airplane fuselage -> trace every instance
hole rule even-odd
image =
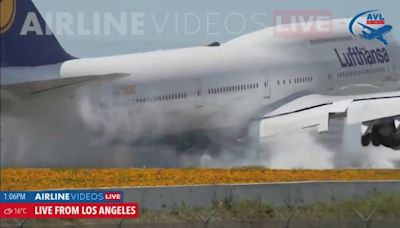
[[[87,75],[98,75],[116,72],[126,73],[130,76],[110,81],[106,81],[89,84],[77,90],[66,89],[62,92],[56,91],[54,96],[36,95],[37,100],[43,99],[61,102],[73,94],[84,121],[93,123],[114,129],[120,129],[135,138],[146,136],[157,136],[202,130],[227,129],[244,129],[252,119],[282,103],[308,93],[339,96],[345,95],[375,93],[400,90],[399,73],[400,52],[397,44],[384,45],[377,41],[370,41],[352,36],[344,29],[321,36],[283,38],[275,37],[271,28],[230,41],[218,47],[198,47],[111,57],[71,60],[61,65],[60,72],[63,77],[73,77],[83,73]]]
[[[388,33],[392,30],[392,26],[388,25],[386,25],[382,27],[373,32],[371,32],[371,33],[364,36],[365,38],[369,40],[376,39],[380,37],[382,37]]]

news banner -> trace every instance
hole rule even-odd
[[[90,218],[118,218],[123,219],[138,218],[139,214],[138,202],[124,202],[123,192],[117,191],[113,192],[107,191],[84,191],[72,190],[70,191],[42,191],[0,192],[0,217],[12,219],[24,218],[31,219],[39,219],[54,218],[58,219],[77,218],[87,219]]]

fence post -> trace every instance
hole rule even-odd
[[[285,216],[276,209],[274,209],[275,213],[278,214],[278,215],[281,219],[285,221],[285,228],[289,228],[290,226],[290,222],[292,218],[297,211],[297,207],[294,207],[289,213],[289,215],[285,217]]]
[[[120,220],[116,220],[117,226],[117,228],[122,228],[122,227],[124,220],[122,219]]]
[[[214,208],[210,214],[203,220],[204,224],[204,227],[207,228],[208,228],[209,223],[211,219],[222,205],[222,202],[219,202],[216,208]]]
[[[362,219],[364,224],[364,228],[369,228],[370,222],[376,211],[376,208],[374,208],[372,212],[368,215],[368,217],[363,216],[363,214],[359,212],[359,211],[354,208],[353,209],[358,216]]]
[[[24,219],[19,225],[18,227],[22,228],[25,224],[28,219]]]
[[[22,223],[17,226],[20,227],[22,227],[20,228],[24,227],[25,224],[28,219],[25,219],[21,222]]]

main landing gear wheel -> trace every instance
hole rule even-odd
[[[362,146],[366,147],[369,146],[370,142],[371,144],[371,138],[372,138],[370,133],[367,134],[362,136],[361,138],[361,142]]]
[[[380,136],[380,130],[382,126],[378,125],[374,125],[372,129],[371,138],[371,139],[373,146],[377,147],[381,145]]]
[[[377,147],[381,145],[381,143],[378,137],[376,136],[378,135],[372,135],[372,139],[371,139],[373,146]]]

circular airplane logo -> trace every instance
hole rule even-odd
[[[364,39],[369,40],[377,40],[381,42],[387,46],[388,42],[384,36],[392,30],[392,26],[385,23],[385,18],[383,17],[383,13],[378,10],[370,10],[361,13],[355,16],[350,22],[349,26],[349,30],[353,35],[357,35]],[[355,29],[357,25],[361,31],[358,35]]]
[[[7,31],[11,26],[12,25],[15,18],[16,4],[16,0],[0,0],[0,33],[3,33]]]

